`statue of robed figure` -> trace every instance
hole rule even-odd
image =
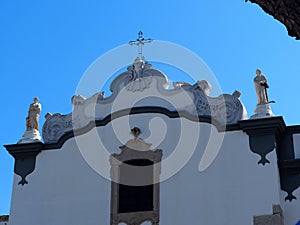
[[[250,117],[253,119],[258,118],[262,118],[267,117],[274,116],[273,114],[270,106],[269,103],[275,103],[274,101],[270,101],[269,102],[267,89],[269,88],[266,77],[263,75],[262,74],[260,69],[257,69],[256,71],[256,75],[254,79],[254,81],[255,89],[258,101],[256,108],[254,112],[255,114],[252,116]]]
[[[39,131],[39,118],[41,110],[41,105],[38,101],[38,99],[36,96],[33,100],[34,102],[30,104],[28,112],[28,116],[26,118],[26,130],[24,134],[23,133],[23,138],[17,143],[25,143],[36,142],[41,140],[41,137]]]

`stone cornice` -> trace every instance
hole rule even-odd
[[[7,150],[15,159],[14,172],[20,176],[21,176],[21,179],[18,184],[20,185],[28,184],[26,177],[34,171],[35,167],[36,157],[41,151],[44,145],[44,144],[40,142],[36,142],[34,143],[18,144],[8,145],[4,145],[4,146]]]
[[[280,141],[280,138],[284,133],[286,129],[286,126],[282,117],[270,117],[268,118],[239,121],[239,126],[240,124],[241,129],[249,135],[249,146],[252,152],[257,154],[261,156],[261,158],[257,163],[263,165],[268,164],[271,162],[267,159],[267,155],[277,148],[276,147]]]
[[[286,130],[286,125],[282,117],[280,116],[278,117],[268,117],[270,118],[243,120],[238,122],[242,130],[248,134],[249,135],[272,134],[274,134],[277,138],[283,135],[283,134]]]

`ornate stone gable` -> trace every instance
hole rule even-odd
[[[127,71],[122,73],[113,80],[110,87],[112,93],[109,97],[104,97],[104,92],[95,93],[92,97],[86,98],[80,95],[72,96],[73,112],[67,115],[47,113],[42,135],[45,143],[56,143],[64,134],[73,130],[76,131],[89,126],[89,124],[104,120],[111,117],[117,118],[124,109],[129,115],[132,110],[137,108],[141,109],[158,108],[164,109],[170,112],[179,112],[192,116],[209,118],[213,123],[224,127],[229,124],[235,124],[240,120],[247,119],[247,113],[242,103],[239,98],[241,94],[237,90],[232,94],[223,94],[217,97],[213,97],[209,96],[211,88],[212,88],[208,81],[198,81],[194,84],[190,84],[183,82],[173,82],[173,88],[169,88],[169,81],[166,75],[158,70],[151,68],[151,65],[141,59],[137,59],[132,65],[128,67]]]

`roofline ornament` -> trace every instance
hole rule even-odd
[[[138,57],[139,59],[143,59],[144,58],[142,54],[142,46],[147,43],[151,43],[153,40],[150,38],[145,39],[143,36],[143,32],[139,30],[138,37],[135,41],[131,41],[130,40],[129,45],[134,45],[138,46]]]

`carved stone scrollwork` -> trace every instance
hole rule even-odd
[[[46,121],[43,126],[43,131],[42,135],[45,143],[55,143],[66,133],[70,131],[79,129],[87,126],[91,119],[88,119],[84,111],[86,106],[92,103],[94,104],[99,101],[103,100],[104,92],[99,92],[87,99],[81,95],[74,95],[71,100],[73,107],[73,112],[66,115],[63,115],[59,113],[54,114],[48,113],[45,115]]]
[[[142,58],[137,58],[134,63],[133,65],[128,67],[128,71],[130,71],[132,76],[127,85],[127,90],[132,91],[142,91],[145,89],[149,88],[152,80],[151,77],[151,64],[146,63]]]
[[[246,117],[244,114],[243,106],[242,105],[238,98],[234,95],[221,95],[223,96],[218,98],[212,101],[211,99],[210,103],[214,109],[211,113],[212,118],[215,119],[222,124],[230,124],[235,123],[241,119],[245,119]]]
[[[196,84],[192,85],[184,83],[176,83],[175,86],[177,89],[180,87],[193,94],[194,98],[194,105],[190,106],[187,110],[188,111],[199,116],[206,116],[210,117],[217,122],[222,125],[237,123],[240,120],[247,119],[247,113],[239,98],[242,94],[236,90],[232,95],[224,94],[217,97],[217,98],[208,96],[211,90],[211,85],[206,81],[197,81]]]
[[[43,127],[43,139],[45,143],[53,143],[57,142],[62,135],[67,132],[72,130],[72,114],[62,115],[58,113],[57,114],[51,115],[47,114],[46,117],[46,121]]]
[[[193,85],[183,82],[173,82],[174,88],[169,90],[169,81],[165,74],[158,70],[151,68],[151,64],[149,64],[142,59],[137,59],[133,64],[127,68],[127,71],[122,73],[111,82],[110,89],[112,93],[109,97],[104,97],[104,92],[99,92],[88,98],[78,95],[72,96],[73,112],[66,115],[56,114],[52,115],[48,112],[43,128],[43,138],[45,143],[57,143],[62,136],[68,132],[81,130],[96,122],[96,125],[110,122],[109,119],[113,119],[123,111],[128,110],[128,115],[136,107],[130,108],[134,102],[130,102],[133,94],[139,95],[143,97],[137,108],[159,107],[171,112],[183,111],[185,115],[195,116],[209,118],[218,126],[224,127],[228,124],[234,124],[241,120],[247,119],[247,113],[239,98],[241,94],[236,91],[232,94],[224,94],[217,97],[212,97],[208,96],[212,88],[208,81],[202,80],[197,82]],[[119,98],[120,94],[128,97],[128,104],[123,105],[114,112],[112,106],[115,100]],[[180,103],[179,109],[172,107],[169,102],[176,101],[183,98],[185,99],[188,97],[190,101],[184,101]]]

